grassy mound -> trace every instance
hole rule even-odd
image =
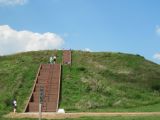
[[[72,51],[72,66],[68,66],[64,65],[62,72],[62,86],[60,103],[60,107],[66,109],[64,110],[72,112],[77,111],[156,111],[160,110],[160,66],[156,64],[146,60],[142,57],[138,55],[125,54],[119,53],[93,53],[78,51]],[[31,52],[15,54],[16,55],[2,56],[0,58],[0,111],[2,112],[7,111],[5,112],[11,111],[11,102],[13,98],[16,98],[18,103],[18,111],[23,111],[31,91],[38,68],[40,63],[48,63],[50,56],[55,52],[51,51],[39,51],[35,52]],[[62,58],[62,51],[57,51],[58,59],[59,64]]]

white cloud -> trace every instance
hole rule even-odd
[[[28,0],[0,0],[0,5],[3,6],[8,6],[21,5],[25,5],[23,4],[27,3]]]
[[[6,54],[10,54],[18,52],[27,51],[43,50],[48,49],[57,49],[61,48],[64,43],[64,41],[61,37],[54,33],[47,32],[42,34],[40,33],[36,33],[29,31],[17,31],[11,28],[7,25],[4,25],[0,26],[0,54],[2,55]]]
[[[153,59],[157,59],[160,60],[160,53],[156,53],[153,57],[155,58]]]
[[[85,48],[84,51],[91,52],[92,52],[92,50],[88,48]]]

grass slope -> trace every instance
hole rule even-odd
[[[34,81],[38,69],[40,64],[43,63],[48,63],[50,55],[51,56],[55,52],[51,51],[39,51],[37,52],[31,52],[15,54],[16,55],[2,56],[0,58],[0,114],[5,111],[6,112],[11,111],[12,109],[12,102],[13,98],[16,98],[18,103],[18,112],[23,111],[23,110],[30,95]],[[56,54],[61,56],[61,51],[58,51]],[[58,61],[61,61],[61,57],[60,58],[59,56]]]
[[[72,66],[68,66],[64,65],[62,72],[62,87],[61,94],[60,107],[64,109],[69,112],[82,111],[160,111],[160,66],[156,64],[146,60],[142,57],[138,55],[125,54],[119,53],[93,53],[78,51],[73,51],[72,58]],[[40,63],[48,63],[50,56],[56,51],[38,51],[36,52],[31,52],[15,54],[16,55],[2,56],[0,58],[0,114],[3,114],[5,112],[11,111],[11,102],[14,97],[18,100],[18,111],[23,111],[31,91],[38,68]],[[62,57],[62,51],[57,51],[58,59],[59,64]]]
[[[77,51],[74,51],[72,55],[73,61],[72,67],[63,66],[62,89],[62,97],[60,107],[64,108],[68,111],[128,111],[159,111],[160,109],[160,66],[156,64],[146,60],[142,57],[138,55],[125,54],[119,53],[93,53]]]

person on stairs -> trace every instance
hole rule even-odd
[[[56,61],[56,56],[54,56],[53,58],[53,62],[55,65]]]
[[[12,105],[13,103],[13,112],[16,113],[17,106],[17,102],[16,99],[14,99]]]
[[[53,56],[51,56],[49,60],[50,64],[53,64]]]

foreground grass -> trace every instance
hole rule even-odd
[[[113,117],[88,117],[74,118],[59,119],[51,119],[54,120],[159,120],[160,118],[160,116],[129,116],[131,117],[125,116],[126,117],[122,116],[117,116]],[[38,120],[36,119],[32,119],[26,118],[22,119],[8,118],[2,118],[0,119],[7,120]],[[46,119],[41,119],[44,120],[48,120]]]
[[[139,117],[134,117],[136,116],[132,117],[127,117],[118,116],[114,117],[84,117],[78,118],[74,119],[76,118],[70,119],[72,118],[62,119],[63,120],[159,120],[160,118],[160,116],[147,116],[143,117],[145,116]]]
[[[119,116],[115,117],[84,117],[78,118],[74,119],[76,118],[70,119],[71,118],[67,119],[61,119],[64,120],[159,120],[160,118],[160,116],[147,116],[143,117],[145,116],[139,117],[126,117]]]

